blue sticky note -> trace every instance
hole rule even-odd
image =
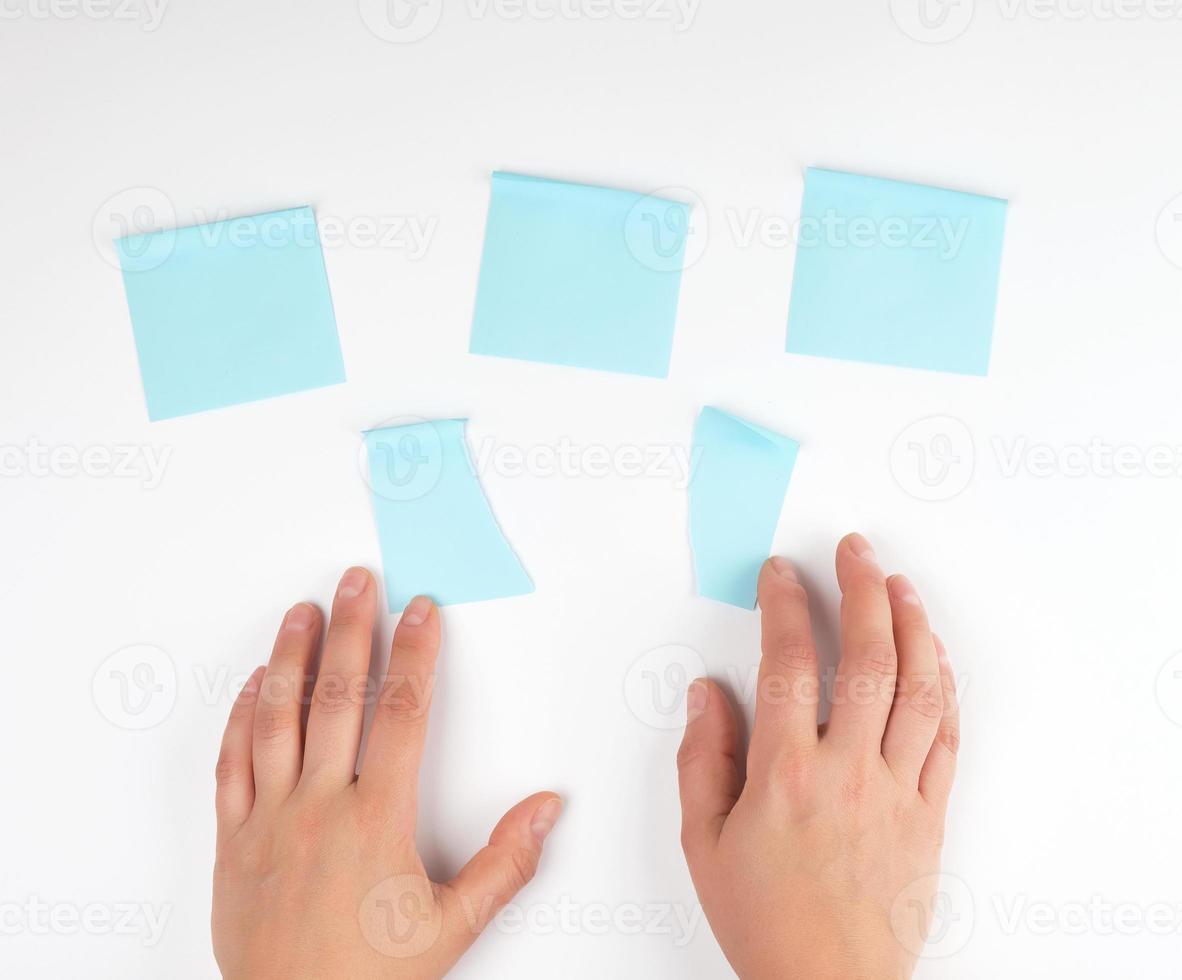
[[[344,382],[345,374],[319,238],[312,209],[302,208],[126,237],[116,241],[139,360],[149,417],[153,421]]]
[[[501,532],[480,487],[464,438],[464,420],[439,420],[371,430],[365,433],[369,480],[379,537],[390,612],[400,611],[415,596],[423,593],[442,606],[533,593],[533,584]]]
[[[806,174],[787,337],[788,352],[981,376],[988,372],[1007,206],[1004,200],[920,185],[810,168]]]
[[[758,575],[769,553],[799,447],[794,440],[717,409],[708,406],[701,411],[693,433],[693,451],[696,467],[689,489],[691,541],[699,595],[748,609],[755,606]]]
[[[689,231],[689,207],[685,203],[630,192],[494,172],[470,347],[473,353],[656,377],[668,374],[684,254]]]

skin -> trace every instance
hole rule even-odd
[[[943,644],[933,635],[916,591],[903,576],[884,576],[866,539],[851,534],[837,546],[843,653],[833,688],[830,722],[818,727],[820,687],[806,593],[786,559],[772,558],[758,581],[763,635],[755,721],[743,775],[734,713],[718,685],[700,678],[689,689],[687,725],[678,758],[682,808],[682,842],[700,901],[721,947],[742,980],[893,980],[910,977],[927,933],[959,737],[955,685]],[[558,796],[541,792],[517,804],[502,818],[483,849],[449,882],[431,883],[415,847],[416,787],[440,637],[439,611],[422,596],[409,603],[396,630],[388,673],[375,699],[366,687],[378,589],[365,569],[349,569],[337,590],[318,675],[313,672],[323,619],[314,606],[300,602],[285,615],[269,664],[253,673],[231,711],[217,768],[218,833],[213,906],[214,951],[227,980],[322,978],[435,978],[444,976],[494,916],[533,876],[547,835],[562,811]],[[355,776],[366,700],[375,700],[374,717],[361,773]]]
[[[254,672],[232,708],[217,768],[217,838],[212,923],[214,954],[227,980],[318,978],[441,978],[478,936],[486,924],[535,874],[544,840],[562,811],[556,794],[537,793],[508,810],[482,848],[450,882],[432,883],[415,848],[416,790],[440,635],[439,610],[422,596],[410,602],[395,631],[389,669],[379,694],[367,685],[378,589],[367,570],[347,570],[338,588],[314,686],[310,684],[322,626],[322,614],[307,602],[296,605],[284,617],[269,664]],[[367,693],[376,705],[361,774],[355,776]],[[305,729],[300,718],[312,688]]]
[[[933,635],[915,588],[902,576],[885,577],[866,539],[856,534],[841,540],[835,558],[841,594],[842,655],[835,680],[829,724],[818,728],[818,663],[809,620],[808,598],[789,562],[776,558],[765,564],[758,584],[763,640],[756,711],[744,778],[737,763],[738,743],[735,717],[721,689],[707,680],[694,681],[688,696],[688,720],[678,760],[683,817],[682,842],[698,895],[717,939],[737,974],[745,980],[889,980],[911,977],[928,928],[959,738],[955,685],[943,644]]]

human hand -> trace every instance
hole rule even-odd
[[[552,793],[537,793],[508,810],[482,848],[449,883],[432,883],[415,848],[416,788],[440,639],[439,611],[427,598],[417,597],[406,608],[395,632],[388,672],[379,692],[371,691],[368,673],[378,590],[368,571],[349,569],[338,586],[319,671],[311,688],[323,617],[315,607],[301,602],[286,614],[267,667],[255,670],[231,710],[217,767],[217,840],[212,921],[214,952],[227,980],[283,978],[436,978],[444,975],[501,907],[534,875],[545,837],[559,816],[562,801]],[[355,777],[367,693],[377,698],[362,771]],[[301,725],[302,707],[312,689],[305,732]]]
[[[774,558],[765,564],[758,583],[763,638],[755,717],[744,780],[736,766],[737,728],[729,703],[717,685],[699,679],[689,690],[687,726],[678,759],[683,817],[682,842],[698,895],[718,941],[742,980],[895,980],[910,977],[927,932],[959,737],[955,683],[942,643],[932,633],[916,591],[902,575],[885,578],[867,541],[857,534],[842,539],[836,557],[841,604],[842,657],[837,670],[830,721],[818,729],[819,678],[806,594],[788,561]]]

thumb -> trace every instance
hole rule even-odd
[[[677,758],[682,812],[682,846],[691,865],[696,856],[712,848],[717,841],[724,823],[739,797],[742,786],[736,762],[737,728],[733,712],[722,690],[715,683],[699,678],[691,684],[687,696],[687,724]]]
[[[462,933],[463,947],[470,945],[491,920],[534,876],[541,856],[543,842],[559,818],[563,804],[561,798],[549,791],[533,795],[515,805],[500,820],[490,836],[488,844],[475,854],[454,878],[443,887],[445,916],[451,929]]]

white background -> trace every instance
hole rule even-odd
[[[964,689],[964,747],[945,855],[952,914],[926,978],[1174,976],[1182,921],[1178,760],[1182,742],[1182,661],[1158,674],[1182,642],[1182,481],[1177,465],[1182,261],[1171,202],[1182,190],[1180,19],[1151,18],[1148,4],[1042,7],[948,6],[925,34],[914,1],[837,4],[702,0],[688,13],[625,3],[555,12],[448,2],[436,29],[413,44],[380,39],[352,4],[171,0],[157,26],[135,1],[120,18],[45,8],[49,0],[3,0],[0,24],[0,345],[0,523],[4,774],[1,969],[9,977],[208,977],[213,760],[233,689],[266,655],[283,610],[302,597],[327,604],[339,572],[352,562],[381,568],[367,490],[357,471],[358,431],[393,416],[467,416],[472,447],[685,447],[698,408],[712,403],[799,438],[803,446],[775,545],[804,569],[826,653],[834,655],[833,544],[848,529],[867,533],[887,567],[913,577],[949,647]],[[740,689],[757,658],[757,616],[694,597],[683,491],[672,474],[561,477],[489,465],[481,477],[501,524],[538,586],[533,596],[450,609],[423,781],[420,843],[433,873],[453,874],[508,806],[534,789],[560,790],[569,806],[520,905],[534,913],[535,934],[486,934],[456,972],[460,977],[728,977],[708,928],[670,935],[671,909],[697,914],[679,847],[674,755],[680,732],[661,730],[645,675],[677,644]],[[147,202],[159,226],[306,204],[355,232],[325,250],[348,380],[346,385],[149,425],[120,278],[100,249],[129,203]],[[981,380],[783,354],[794,247],[772,235],[748,241],[733,228],[794,220],[808,164],[910,179],[1011,200],[991,372]],[[660,382],[466,354],[491,169],[506,169],[640,190],[686,187],[703,201],[705,254],[684,276],[670,378]],[[141,643],[163,650],[155,728],[126,731],[110,687],[91,680],[114,652]],[[40,472],[29,440],[45,446],[169,452],[163,479]],[[72,933],[23,911],[30,899],[75,910],[143,903],[168,917],[162,936]],[[426,252],[367,241],[356,222],[433,228]],[[1104,449],[1124,447],[1120,474],[1104,463]],[[913,444],[929,450],[924,488]],[[605,908],[623,927],[598,927]]]

